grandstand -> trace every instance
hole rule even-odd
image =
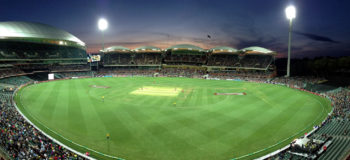
[[[111,46],[102,51],[104,53],[103,56],[102,60],[103,66],[107,67],[108,66],[123,66],[136,65],[135,61],[133,60],[133,56],[132,52],[133,51],[128,48],[121,46]]]
[[[131,49],[121,46],[112,46],[102,51],[102,63],[104,67],[109,67],[110,70],[117,69],[128,69],[132,68],[137,69],[164,70],[161,72],[173,73],[172,75],[178,76],[187,75],[191,72],[209,73],[211,75],[228,75],[228,76],[244,74],[252,73],[254,75],[263,75],[266,77],[273,77],[275,74],[275,69],[272,63],[276,54],[276,52],[260,47],[250,47],[239,50],[230,47],[220,46],[206,50],[194,45],[186,44],[178,44],[162,50],[159,48],[151,46],[144,46],[133,49]]]
[[[233,68],[238,69],[243,69],[264,70],[268,70],[272,62],[273,62],[274,56],[276,53],[270,50],[260,47],[250,47],[239,50],[229,47],[216,47],[209,50],[210,55],[208,59],[208,64],[206,65],[210,66],[211,70],[219,69],[222,70],[229,70]]]
[[[267,70],[270,65],[273,61],[274,55],[276,55],[276,53],[270,50],[260,47],[250,47],[240,50],[244,53],[243,62],[243,66],[246,68],[250,68]]]
[[[164,56],[164,63],[168,65],[202,65],[206,64],[206,58],[207,56],[205,50],[197,46],[192,45],[188,44],[178,44],[180,45],[175,45],[170,47],[166,49],[166,52]]]
[[[161,65],[162,57],[162,50],[159,48],[152,46],[143,46],[141,47],[135,48],[133,51],[135,52],[134,59],[135,63],[139,66],[159,66]]]
[[[1,72],[0,76],[9,76],[13,74],[28,72],[32,72],[37,70],[42,71],[49,71],[53,69],[50,67],[59,68],[56,66],[80,65],[82,66],[87,65],[86,56],[86,50],[85,43],[80,40],[76,37],[69,33],[60,29],[45,24],[30,22],[15,22],[0,22],[0,68]]]
[[[209,55],[207,65],[211,67],[211,68],[230,67],[239,67],[241,66],[239,62],[240,61],[239,54],[238,50],[234,48],[221,46],[219,47],[211,48],[209,51]]]

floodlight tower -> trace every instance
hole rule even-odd
[[[103,31],[102,32],[102,51],[104,51],[104,29],[105,31],[108,27],[108,21],[106,19],[102,18],[100,20],[99,18],[98,25],[99,30]]]
[[[289,32],[288,49],[288,56],[287,69],[287,73],[286,77],[290,77],[290,59],[291,45],[291,41],[292,33],[291,35],[292,29],[292,21],[296,16],[296,11],[295,7],[291,5],[292,6],[288,6],[285,10],[286,16],[288,20],[289,18],[290,23],[289,24]]]

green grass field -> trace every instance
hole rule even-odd
[[[164,78],[127,77],[123,78],[93,78],[56,81],[27,86],[19,91],[15,99],[20,110],[35,124],[48,134],[65,144],[83,153],[87,151],[94,157],[100,159],[113,159],[107,155],[134,160],[179,160],[232,159],[262,150],[262,151],[242,159],[252,159],[266,154],[284,146],[297,137],[312,129],[313,125],[318,124],[326,117],[331,108],[328,100],[305,92],[277,85],[242,82],[180,78]],[[214,93],[243,93],[247,95],[214,95]],[[110,140],[106,139],[106,134],[110,134]],[[72,142],[82,145],[77,145]]]

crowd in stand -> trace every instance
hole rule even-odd
[[[95,72],[91,71],[80,71],[78,72],[65,72],[55,73],[55,79],[62,79],[66,78],[79,77],[92,77],[90,76],[95,74]]]
[[[86,70],[86,71],[90,70],[90,66],[86,64],[82,65],[53,65],[49,67],[49,70],[52,71],[79,71]]]
[[[17,112],[16,108],[12,105],[11,98],[14,91],[2,88],[0,92],[0,139],[1,137],[0,146],[8,151],[8,155],[16,159],[83,159],[83,158],[55,143],[37,130],[32,126]],[[323,80],[322,78],[306,77],[284,78],[285,77],[271,78],[270,75],[274,73],[266,72],[214,72],[208,73],[200,68],[163,68],[162,70],[158,69],[117,69],[113,68],[109,69],[104,68],[94,74],[95,76],[116,75],[123,75],[128,76],[132,75],[149,76],[154,76],[155,74],[159,74],[159,76],[181,76],[199,78],[203,78],[204,75],[209,75],[210,78],[229,79],[238,79],[242,80],[286,85],[295,87],[296,88],[304,88],[306,83],[317,83]],[[328,96],[333,100],[333,113],[325,123],[327,123],[333,119],[350,120],[350,91],[345,89],[337,91],[321,93]],[[29,82],[31,79],[25,76],[21,76],[19,77],[15,77],[0,79],[0,83],[3,83],[17,86]],[[67,72],[63,73],[59,73],[63,77],[86,76],[90,76],[92,72]],[[275,157],[283,157],[282,153]]]
[[[153,76],[154,74],[159,72],[159,69],[154,69],[156,68],[150,69],[132,69],[120,68],[116,69],[112,68],[101,68],[96,74],[97,77],[106,76]]]
[[[19,113],[13,105],[11,99],[13,93],[13,89],[1,88],[0,93],[0,147],[4,148],[7,152],[9,158],[16,159],[51,159],[55,160],[60,159],[85,159],[55,143],[50,139],[44,135],[27,122]],[[14,80],[16,78],[19,79],[11,83],[17,85],[27,82],[27,78],[19,77],[13,77],[10,79]]]
[[[31,65],[25,66],[21,66],[21,68],[14,67],[6,68],[0,68],[0,78],[2,78],[20,75],[30,74],[30,73],[26,73],[22,70],[31,70],[34,72],[30,72],[33,73],[37,70],[44,71],[60,72],[65,71],[88,71],[90,70],[90,66],[86,64],[81,64],[83,65],[37,65],[35,66]]]
[[[264,82],[269,78],[271,78],[275,75],[274,74],[273,72],[265,71],[247,72],[249,71],[214,71],[208,73],[210,77],[214,77],[222,79],[237,79],[249,81],[255,81]]]
[[[0,78],[8,77],[20,74],[23,74],[24,72],[18,68],[4,68],[0,70]]]
[[[126,53],[123,53],[119,54],[105,54],[103,58],[103,64],[106,65],[160,65],[162,60],[162,55],[159,53],[148,53],[140,54],[142,53],[132,54]]]
[[[334,106],[332,118],[335,118],[343,120],[350,120],[350,91],[345,89],[343,89],[337,92],[332,92],[326,93],[327,95],[333,99],[333,104]]]
[[[161,54],[157,53],[150,53],[146,54],[136,54],[134,58],[135,63],[139,65],[160,65],[161,63],[162,58]]]
[[[186,77],[197,78],[201,78],[206,72],[205,70],[198,68],[164,68],[160,71],[160,75],[163,76],[180,77]]]
[[[272,56],[268,56],[254,55],[245,55],[241,61],[241,65],[242,67],[251,68],[265,68],[269,66],[267,65],[270,65],[273,59],[272,60]]]
[[[131,54],[105,54],[103,60],[103,64],[105,65],[112,64],[121,65],[125,65],[130,64],[130,63],[132,59]]]
[[[167,54],[164,58],[164,62],[167,64],[175,64],[179,63],[184,64],[205,64],[207,59],[206,55],[190,55],[172,54]]]
[[[17,77],[12,77],[0,79],[0,83],[14,85],[24,84],[32,80],[26,76],[19,76]]]
[[[268,55],[249,55],[241,56],[234,54],[214,54],[210,56],[203,54],[192,55],[190,54],[165,54],[163,58],[160,53],[140,53],[136,54],[124,53],[120,53],[116,54],[105,54],[102,59],[103,65],[161,65],[162,60],[164,64],[171,65],[192,65],[197,66],[204,65],[213,66],[230,67],[261,68],[266,68],[273,62],[273,57]]]
[[[264,82],[269,78],[273,77],[275,73],[268,71],[257,71],[253,72],[245,71],[215,71],[207,72],[205,68],[199,67],[163,67],[162,69],[156,68],[147,69],[131,68],[109,68],[102,68],[96,73],[98,77],[107,75],[110,76],[138,76],[136,75],[143,76],[162,76],[179,77],[202,78],[208,75],[207,79],[208,78],[231,79],[249,80],[249,81],[253,80],[257,81]]]
[[[349,114],[350,116],[350,90],[342,88],[335,91],[324,92],[320,94],[327,96],[332,99],[333,105],[333,113],[331,117],[329,118],[336,119],[343,119],[345,120],[350,119]],[[294,77],[292,78],[278,77],[273,79],[270,83],[279,84],[286,84],[296,88],[305,88],[306,83],[317,83],[324,80],[323,78],[311,77]]]
[[[282,77],[276,77],[275,79],[274,77],[274,82],[277,83],[287,84],[296,85],[300,88],[303,88],[306,83],[310,83],[315,84],[326,80],[324,78],[316,77],[292,77],[288,78]]]

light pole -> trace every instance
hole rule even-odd
[[[108,21],[106,19],[102,18],[101,17],[98,21],[98,27],[99,29],[102,33],[102,52],[104,52],[104,29],[105,31],[108,27]],[[91,59],[90,66],[90,71],[91,69],[91,65],[92,61]],[[91,74],[93,74],[92,72],[91,70]],[[98,63],[97,66],[98,68]]]
[[[104,29],[105,31],[108,27],[108,21],[106,19],[102,18],[100,20],[99,18],[98,25],[99,30],[103,31],[102,32],[102,51],[104,51]]]
[[[288,6],[285,10],[286,15],[287,19],[291,20],[290,21],[289,26],[289,32],[288,49],[288,56],[287,69],[287,73],[286,77],[290,77],[290,60],[291,44],[292,32],[291,34],[292,30],[292,21],[296,16],[296,11],[295,7],[291,5],[292,6]]]

